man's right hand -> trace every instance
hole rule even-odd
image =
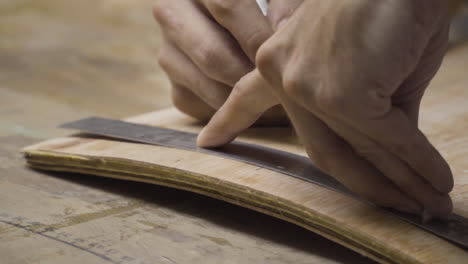
[[[447,43],[448,21],[445,2],[434,0],[388,0],[384,1],[352,0],[327,1],[315,0],[305,0],[294,13],[259,50],[256,59],[259,71],[286,110],[309,156],[317,167],[337,179],[355,193],[379,205],[413,213],[445,218],[452,212],[452,203],[448,194],[453,187],[453,178],[448,164],[418,128],[419,104],[426,88],[440,66]],[[232,93],[228,100],[212,119],[199,136],[198,145],[206,147],[214,147],[222,145],[232,140],[262,113],[261,105],[251,103],[263,100],[254,93],[243,93],[241,89]]]
[[[270,37],[279,26],[271,26],[261,14],[254,0],[221,1],[213,0],[179,1],[160,0],[169,9],[157,8],[155,13],[167,37],[199,72],[194,75],[177,74],[178,62],[162,63],[171,79],[180,82],[201,75],[225,86],[228,90],[217,103],[204,93],[211,93],[213,89],[199,91],[193,81],[185,81],[185,90],[204,99],[196,101],[187,97],[193,111],[200,102],[213,109],[204,117],[209,118],[219,106],[223,105],[200,135],[198,143],[203,147],[213,147],[225,144],[250,125],[267,109],[281,102],[286,109],[309,155],[318,167],[340,181],[350,189],[376,204],[414,213],[426,212],[437,217],[446,217],[452,210],[449,192],[453,183],[448,165],[417,128],[418,97],[404,91],[423,91],[438,68],[444,49],[444,23],[440,23],[440,33],[429,41],[417,41],[431,36],[431,27],[418,26],[420,22],[409,15],[433,10],[427,2],[418,0],[426,8],[396,8],[395,1],[370,1],[370,5],[378,8],[380,16],[375,16],[374,8],[348,9],[357,3],[352,0],[332,2],[316,0],[286,1],[300,4],[292,19],[282,24],[281,14],[273,19],[272,25],[284,25],[274,36]],[[335,111],[331,108],[316,110],[314,102],[319,102],[319,107],[330,100],[312,100],[311,95],[318,91],[340,94],[354,90],[353,96],[342,96],[347,111]],[[391,115],[372,109],[361,116],[357,111],[369,106],[368,95],[381,94],[367,91],[380,88],[379,83],[388,84],[392,91],[376,98],[384,102],[377,105]],[[315,87],[313,79],[318,71],[313,69],[327,69],[319,72],[332,75],[325,80],[343,81],[338,85]],[[410,52],[426,52],[427,56],[399,56],[402,45]],[[215,57],[218,63],[206,68],[206,51],[200,57],[200,50],[210,50],[208,58]],[[432,44],[426,48],[407,46],[408,43]],[[262,75],[255,69],[252,61],[256,55]],[[404,107],[402,99],[413,99],[407,104],[415,107]],[[350,64],[350,58],[358,57],[359,63]],[[297,89],[285,89],[292,86],[282,83],[285,79]],[[375,82],[359,83],[364,77]],[[198,14],[187,7],[200,8]],[[168,54],[167,59],[172,60],[178,56]],[[205,13],[204,19],[192,16]],[[269,3],[286,3],[282,0],[276,0]],[[330,45],[329,41],[336,40],[338,35],[340,40]],[[194,25],[202,21],[210,22],[208,28],[206,23]],[[405,6],[409,4],[403,0],[398,2]],[[196,73],[185,68],[184,72]],[[310,93],[294,93],[305,90]],[[418,34],[407,34],[412,30]],[[335,23],[346,20],[342,25]],[[413,66],[420,67],[412,72]]]

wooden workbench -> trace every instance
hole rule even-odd
[[[250,263],[373,263],[357,254],[293,225],[235,206],[193,194],[150,185],[68,174],[43,173],[27,169],[19,152],[20,148],[47,138],[68,134],[55,128],[60,123],[92,115],[120,118],[169,106],[169,85],[154,59],[159,46],[159,31],[151,17],[151,0],[93,0],[72,1],[50,0],[0,0],[0,263]],[[468,60],[468,46],[457,45],[447,57],[444,69],[434,83],[435,87],[443,87],[449,80],[451,85],[467,86],[468,78],[465,73]]]
[[[0,264],[36,263],[275,263],[372,263],[357,254],[293,225],[232,205],[190,193],[155,186],[89,177],[77,177],[71,174],[47,174],[27,169],[19,152],[20,148],[44,139],[69,133],[55,128],[60,123],[92,115],[120,118],[162,108],[170,104],[168,82],[156,63],[156,55],[159,45],[159,31],[151,16],[152,0],[91,0],[73,1],[51,0],[0,0]]]

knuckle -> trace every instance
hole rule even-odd
[[[254,53],[254,55],[261,46],[268,38],[270,35],[270,33],[265,31],[266,30],[258,29],[254,29],[247,33],[246,34],[246,43],[245,41],[248,50]]]
[[[188,104],[192,98],[188,98],[190,97],[181,89],[175,86],[173,86],[172,91],[172,100],[173,104],[175,107],[183,112],[188,108],[189,104]]]
[[[207,7],[214,13],[221,16],[226,15],[232,12],[232,10],[236,7],[239,2],[239,0],[207,0],[206,3]]]
[[[339,114],[346,113],[347,103],[347,97],[342,90],[337,90],[330,87],[326,89],[318,89],[322,91],[316,94],[315,103],[319,109],[327,113],[332,113]]]
[[[195,53],[195,60],[199,62],[204,68],[209,69],[214,69],[218,67],[217,63],[219,62],[219,56],[218,56],[216,48],[215,48],[210,45],[209,46],[205,45],[200,47],[199,47]]]
[[[168,1],[166,0],[156,0],[153,6],[153,17],[159,22],[164,21],[167,14],[168,6]]]
[[[270,82],[273,82],[275,76],[281,75],[279,64],[279,56],[282,51],[282,45],[275,40],[270,39],[263,43],[260,47],[257,52],[255,58],[255,63],[259,71],[266,80]]]
[[[160,52],[157,57],[157,61],[158,63],[161,67],[163,69],[166,71],[170,68],[170,62],[169,57],[164,54],[166,53]]]
[[[239,111],[246,111],[250,109],[246,108],[245,102],[246,96],[250,96],[253,87],[244,84],[241,79],[234,87],[231,92],[229,96],[229,102],[232,109],[239,109]]]
[[[230,97],[234,98],[236,102],[241,100],[246,96],[248,96],[250,88],[247,86],[239,83],[235,85],[231,92]]]
[[[244,61],[233,55],[233,53],[223,45],[210,43],[206,44],[202,43],[199,47],[195,49],[192,55],[192,59],[202,72],[207,76],[217,81],[230,86],[233,87],[241,78],[252,70],[252,65],[248,62]]]
[[[173,30],[175,29],[179,29],[182,27],[182,23],[178,20],[176,16],[174,16],[173,8],[171,5],[171,1],[169,0],[157,0],[155,4],[153,6],[153,16],[155,20],[159,23],[161,27],[165,28],[169,28]]]
[[[259,48],[259,49],[256,55],[256,64],[259,70],[261,71],[268,70],[273,65],[274,65],[276,55],[278,54],[278,48],[276,44],[275,44],[270,40],[266,42]]]
[[[194,109],[193,106],[194,99],[196,99],[194,95],[188,91],[184,89],[177,86],[173,86],[172,89],[172,102],[175,108],[176,108],[182,112],[191,115]]]
[[[294,71],[292,69],[290,70],[284,74],[283,79],[283,89],[285,93],[289,96],[293,98],[299,98],[303,96],[303,89],[304,87],[303,82],[301,76]]]
[[[258,87],[258,82],[252,82],[252,75],[248,74],[241,77],[234,87],[233,92],[235,92],[237,97],[242,97],[251,94],[255,94],[259,91],[260,87]],[[257,81],[257,79],[254,80]],[[254,84],[256,85],[251,85]]]
[[[249,113],[251,116],[256,115],[263,113],[277,103],[276,99],[271,92],[264,88],[265,83],[260,77],[254,74],[247,74],[240,79],[236,84],[232,90],[229,96],[229,104],[234,108],[239,109],[239,111]]]
[[[194,59],[199,65],[199,67],[203,69],[208,76],[213,77],[219,75],[219,73],[223,71],[224,67],[224,60],[222,55],[221,57],[221,53],[220,49],[213,45],[201,45],[194,53]]]
[[[213,109],[212,109],[205,105],[201,105],[202,101],[191,92],[188,90],[173,85],[172,94],[172,101],[175,108],[181,112],[186,114],[199,120],[206,121],[212,117],[214,113]]]

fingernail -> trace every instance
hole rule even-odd
[[[208,131],[207,125],[206,127],[202,129],[197,138],[197,146],[203,148],[217,148],[222,146],[232,141],[236,137],[228,137],[229,135],[224,133],[221,131],[213,131],[213,129],[209,130]]]
[[[199,133],[197,137],[197,146],[200,147],[205,148],[203,147],[208,147],[209,144],[206,143],[209,142],[205,134],[206,128],[205,126]]]

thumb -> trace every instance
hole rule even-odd
[[[268,8],[268,18],[272,26],[275,31],[291,17],[294,12],[300,5],[304,0],[287,0],[289,1],[281,0],[270,0]]]
[[[256,69],[242,78],[236,85],[227,100],[212,118],[206,126],[200,133],[196,144],[200,147],[210,148],[211,147],[218,147],[228,143],[235,139],[241,132],[255,123],[262,115],[265,111],[278,104],[276,97],[271,92],[267,84]]]

